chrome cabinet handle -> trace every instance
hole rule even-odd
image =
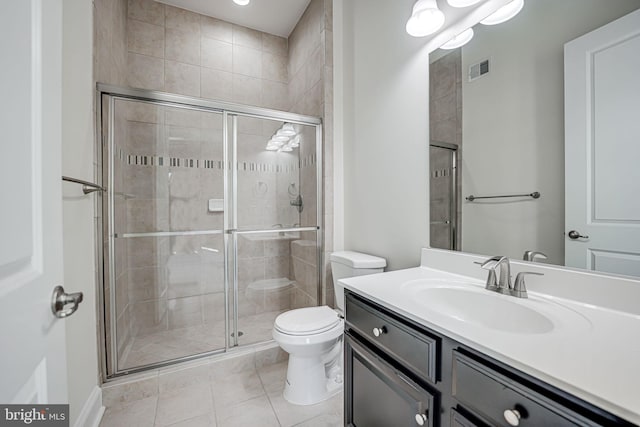
[[[587,235],[581,235],[578,231],[574,230],[572,230],[568,232],[568,237],[573,240],[575,240],[581,238],[587,239],[590,237]]]
[[[520,412],[516,409],[506,409],[503,414],[504,418],[509,425],[512,426],[517,427],[519,424],[521,417],[521,416]]]
[[[418,425],[421,426],[425,425],[425,424],[427,420],[427,416],[425,414],[421,414],[419,413],[415,415],[415,420]]]
[[[378,327],[374,327],[372,332],[375,337],[379,337],[387,332],[387,330],[385,326],[383,326],[379,328]]]
[[[67,294],[62,286],[58,285],[54,289],[51,302],[51,309],[54,315],[58,318],[65,318],[73,314],[77,310],[79,305],[83,300],[83,293],[79,292]],[[71,305],[67,308],[64,308],[69,305]]]

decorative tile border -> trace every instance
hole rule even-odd
[[[432,171],[431,176],[433,178],[438,178],[449,177],[453,175],[453,171],[450,167],[445,169],[440,169]]]
[[[117,148],[117,157],[127,165],[136,166],[166,167],[181,168],[211,169],[222,170],[226,169],[223,161],[217,160],[185,158],[162,156],[138,155],[125,154],[123,150]],[[298,171],[302,168],[316,165],[316,154],[305,157],[294,163],[278,164],[251,162],[238,162],[238,171],[247,172],[278,173],[290,173]]]

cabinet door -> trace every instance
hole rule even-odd
[[[347,426],[364,427],[414,426],[418,425],[429,426],[434,426],[434,396],[402,373],[389,365],[378,356],[347,335],[345,345],[345,355],[348,375],[346,389],[345,413]]]

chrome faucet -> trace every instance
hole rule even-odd
[[[543,275],[542,273],[528,272],[521,272],[516,275],[515,284],[511,282],[510,266],[508,258],[503,256],[495,256],[482,263],[481,267],[489,271],[485,288],[492,291],[520,298],[528,298],[524,277],[527,275]],[[496,269],[500,269],[498,277],[496,274]]]
[[[481,264],[481,268],[485,269],[489,271],[486,284],[486,289],[502,293],[507,293],[511,287],[510,266],[508,258],[503,256],[494,256]],[[496,271],[499,267],[499,276],[496,276]]]
[[[524,252],[523,259],[525,261],[535,262],[538,258],[543,260],[548,258],[546,254],[542,253],[543,252],[535,251],[528,250]]]

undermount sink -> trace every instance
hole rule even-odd
[[[565,322],[590,322],[576,312],[557,303],[536,298],[520,299],[490,291],[476,285],[466,284],[460,281],[415,280],[403,284],[402,288],[411,294],[415,301],[431,311],[436,313],[465,323],[503,332],[527,334],[543,334],[552,332]]]

